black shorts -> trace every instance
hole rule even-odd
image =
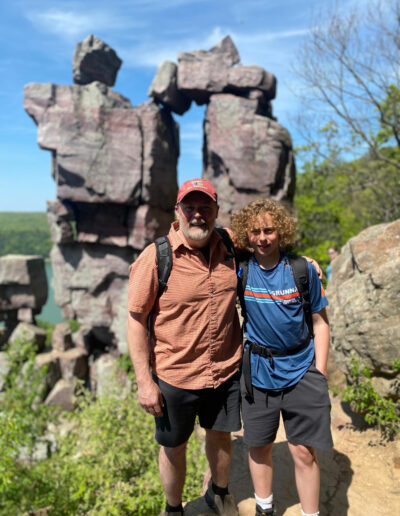
[[[155,438],[160,445],[168,447],[176,447],[188,440],[194,428],[196,416],[198,416],[200,424],[203,428],[227,432],[239,431],[241,427],[240,412],[240,399],[239,372],[215,389],[210,388],[195,390],[188,390],[175,387],[156,377],[153,377],[160,389],[164,399],[163,416],[155,418],[156,428]]]
[[[265,390],[253,386],[254,402],[252,403],[246,398],[242,397],[242,409],[244,428],[244,441],[249,446],[263,446],[275,440],[280,420],[280,414],[282,413],[287,439],[290,443],[314,447],[321,449],[330,449],[333,445],[330,427],[330,410],[331,406],[326,377],[312,364],[301,380],[295,386],[279,391]]]

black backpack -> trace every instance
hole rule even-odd
[[[309,274],[307,262],[303,257],[295,255],[288,255],[289,262],[292,269],[295,283],[299,293],[301,302],[310,336],[313,336],[313,329],[309,285]],[[159,287],[157,297],[161,296],[165,290],[172,267],[172,251],[168,236],[161,236],[155,240]],[[247,318],[244,297],[244,292],[247,280],[248,268],[248,261],[250,254],[246,256],[247,259],[238,263],[233,243],[227,231],[222,228],[216,228],[224,243],[229,253],[235,258],[236,270],[238,277],[238,297],[240,302],[242,315],[245,322]]]

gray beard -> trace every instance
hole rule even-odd
[[[193,230],[192,228],[186,229],[182,229],[183,234],[188,238],[195,241],[199,241],[204,239],[208,237],[211,231],[210,229],[204,229],[197,227],[199,228],[197,228]]]

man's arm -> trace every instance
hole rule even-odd
[[[330,337],[329,324],[325,308],[320,311],[312,314],[314,334],[315,358],[315,367],[327,378],[327,363]]]
[[[127,323],[127,338],[129,353],[134,367],[138,390],[138,399],[140,404],[146,412],[157,417],[162,416],[163,399],[159,388],[152,378],[150,368],[148,339],[147,334],[147,318],[148,314],[142,313],[129,312]]]

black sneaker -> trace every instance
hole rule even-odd
[[[210,509],[214,511],[217,515],[222,516],[238,516],[238,511],[232,495],[230,494],[225,495],[223,498],[219,495],[215,494],[210,483],[207,491],[205,495],[205,500]]]
[[[256,505],[256,511],[255,516],[273,516],[275,515],[274,506],[272,508],[268,509],[262,509],[257,503]]]
[[[160,514],[159,516],[184,516],[184,510],[180,511],[175,511],[173,512],[165,510],[165,511]]]

